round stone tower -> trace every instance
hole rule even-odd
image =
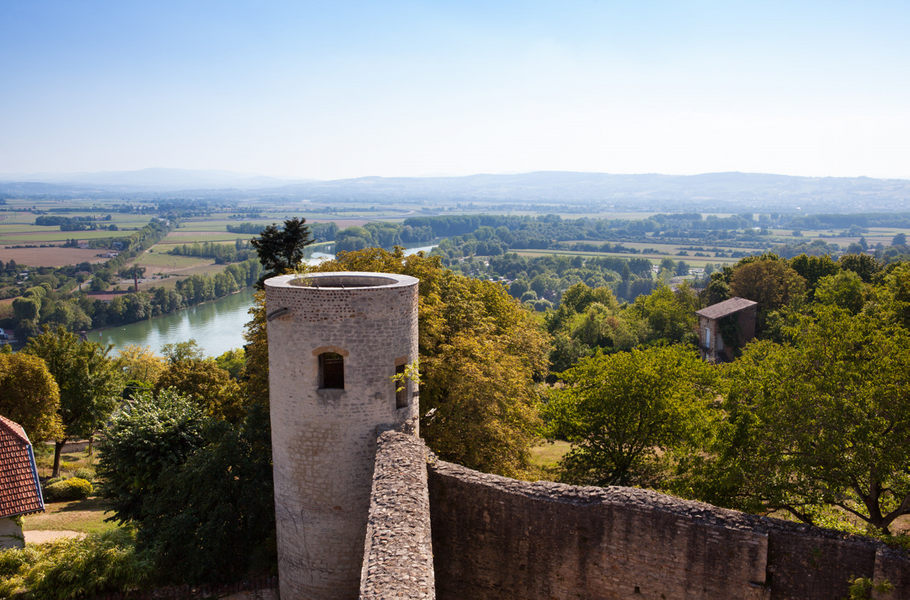
[[[281,598],[332,599],[355,599],[358,595],[378,428],[396,426],[412,419],[416,429],[418,394],[415,382],[398,383],[394,376],[418,358],[418,280],[410,276],[359,272],[334,272],[274,277],[265,281],[269,361],[270,401],[280,584]]]

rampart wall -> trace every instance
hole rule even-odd
[[[639,489],[578,487],[546,482],[527,483],[478,472],[438,460],[430,464],[428,477],[437,596],[441,599],[490,599],[617,598],[674,600],[705,599],[838,600],[848,595],[848,578],[864,576],[895,585],[890,594],[876,594],[875,599],[910,599],[910,562],[906,556],[866,538],[736,512]]]

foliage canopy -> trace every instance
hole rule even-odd
[[[700,448],[707,433],[707,426],[714,418],[709,407],[717,394],[716,370],[702,361],[694,351],[684,346],[673,345],[613,354],[601,354],[583,359],[573,368],[561,374],[562,386],[551,391],[551,401],[545,409],[549,435],[570,441],[573,447],[563,460],[564,478],[573,483],[587,485],[657,485],[667,477],[675,455]]]
[[[34,443],[63,436],[63,429],[59,414],[60,402],[59,388],[43,360],[36,356],[21,353],[13,354],[0,353],[0,414],[20,424]]]

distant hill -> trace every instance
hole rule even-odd
[[[680,210],[767,210],[838,210],[844,212],[909,210],[910,206],[910,180],[883,180],[867,178],[816,178],[744,173],[714,173],[690,176],[674,176],[655,174],[629,175],[564,172],[537,172],[517,175],[475,175],[463,177],[414,178],[390,178],[374,177],[329,181],[316,181],[273,188],[270,193],[304,196],[315,201],[326,201],[355,198],[361,201],[417,200],[459,202],[486,202],[549,204],[601,204],[619,209]]]
[[[0,175],[0,195],[76,195],[89,196],[128,194],[133,196],[207,198],[290,201],[384,203],[425,201],[429,203],[462,204],[478,203],[482,206],[523,204],[571,206],[582,212],[589,206],[591,210],[684,212],[688,211],[715,212],[879,212],[910,211],[910,180],[830,177],[819,178],[733,172],[682,176],[651,174],[630,175],[569,172],[539,172],[510,175],[481,174],[462,177],[395,178],[371,177],[325,181],[285,181],[274,178],[220,171],[195,171],[172,169],[146,169],[141,171],[56,175],[42,175],[40,180]]]
[[[181,169],[149,168],[135,171],[115,171],[91,173],[67,173],[61,174],[51,173],[0,175],[0,182],[37,183],[53,184],[71,188],[117,189],[129,192],[156,191],[171,191],[191,189],[222,189],[226,188],[243,189],[261,189],[285,185],[306,180],[296,180],[282,179],[252,174],[242,174],[221,170],[189,170]]]

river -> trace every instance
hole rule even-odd
[[[89,333],[89,340],[106,344],[114,344],[116,350],[131,344],[151,347],[158,355],[165,344],[195,339],[207,356],[217,356],[230,349],[240,347],[245,343],[242,337],[245,323],[250,319],[248,311],[252,305],[253,289],[248,287],[238,293],[167,315],[114,328],[106,329]]]
[[[252,305],[253,289],[247,288],[238,293],[167,315],[114,328],[90,332],[87,337],[91,341],[114,345],[115,351],[129,345],[147,346],[160,355],[163,345],[195,339],[207,356],[217,356],[228,350],[241,347],[245,342],[243,338],[244,325],[250,320],[248,311]],[[429,250],[436,246],[422,246],[406,250],[407,255]],[[308,261],[334,257],[334,255],[315,252],[309,257]]]

